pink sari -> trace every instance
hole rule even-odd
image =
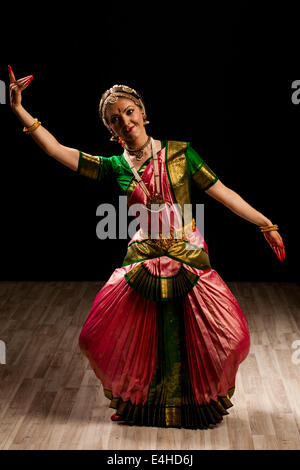
[[[150,226],[142,226],[130,241],[123,266],[115,270],[110,278],[96,296],[90,312],[80,334],[79,343],[81,350],[88,358],[103,387],[105,396],[111,400],[110,404],[125,421],[141,425],[168,427],[205,428],[220,421],[232,404],[230,399],[234,391],[236,374],[240,363],[246,358],[250,345],[248,323],[237,301],[225,283],[215,270],[211,269],[208,258],[208,249],[204,239],[197,228],[185,233],[185,241],[158,252],[152,249],[145,235]],[[168,203],[166,210],[175,203],[169,182],[162,148],[158,156],[163,199]],[[142,173],[142,179],[152,195],[154,188],[153,159]],[[147,199],[140,186],[136,184],[128,204],[142,203],[146,205]],[[170,221],[171,229],[178,229],[179,218]],[[197,252],[186,250],[191,245],[197,247]]]

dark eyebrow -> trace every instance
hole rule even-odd
[[[122,111],[124,112],[130,107],[133,105],[129,105]],[[119,116],[119,114],[114,114],[110,117],[112,118],[116,116]]]

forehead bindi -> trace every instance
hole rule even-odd
[[[130,107],[134,107],[135,105],[133,101],[125,99],[119,98],[117,102],[108,106],[108,111],[111,116],[118,113],[120,114],[124,112]]]

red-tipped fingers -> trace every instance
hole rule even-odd
[[[30,76],[26,81],[27,85],[28,84],[33,80],[33,76]]]
[[[22,89],[24,89],[29,85],[33,78],[33,76],[29,76],[28,78],[25,78],[18,81],[18,86]]]
[[[279,260],[282,261],[282,255],[281,251],[279,247],[277,247],[278,255]]]
[[[272,245],[272,248],[278,259],[281,260],[281,257],[278,246],[276,245]]]
[[[281,260],[284,260],[285,258],[285,248],[284,244],[280,244],[278,245],[281,256]]]
[[[8,65],[8,70],[10,79],[10,83],[16,82],[16,78],[15,77],[12,69],[10,65]]]
[[[279,250],[277,246],[276,245],[273,249],[275,253],[276,254],[278,259],[280,259],[280,255]]]
[[[29,80],[29,81],[22,85],[22,91],[27,88],[27,87],[31,82],[31,80]]]
[[[283,248],[278,247],[279,254],[280,258],[279,257],[280,261],[282,261],[284,260],[284,253],[282,249]]]
[[[27,76],[23,78],[18,80],[18,83],[22,81],[30,79],[30,80],[33,79],[33,75],[28,75],[30,76]]]
[[[283,243],[282,238],[279,236],[275,242],[274,237],[274,235],[272,235],[272,232],[269,233],[267,232],[263,234],[266,240],[276,255],[279,260],[282,261],[285,259],[285,247]]]
[[[17,83],[19,85],[23,85],[25,82],[30,81],[33,79],[33,75],[29,75],[31,76],[28,76],[18,80]]]

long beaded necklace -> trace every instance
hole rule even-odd
[[[124,156],[132,171],[137,181],[148,198],[149,199],[147,205],[149,209],[153,210],[152,206],[153,204],[160,205],[164,205],[165,203],[160,192],[160,181],[159,174],[158,161],[155,144],[154,139],[151,137],[148,138],[151,140],[154,167],[155,185],[155,189],[153,197],[150,194],[147,187],[138,173],[136,169],[133,165],[131,161],[126,148],[124,148]],[[162,210],[161,206],[158,210]]]

